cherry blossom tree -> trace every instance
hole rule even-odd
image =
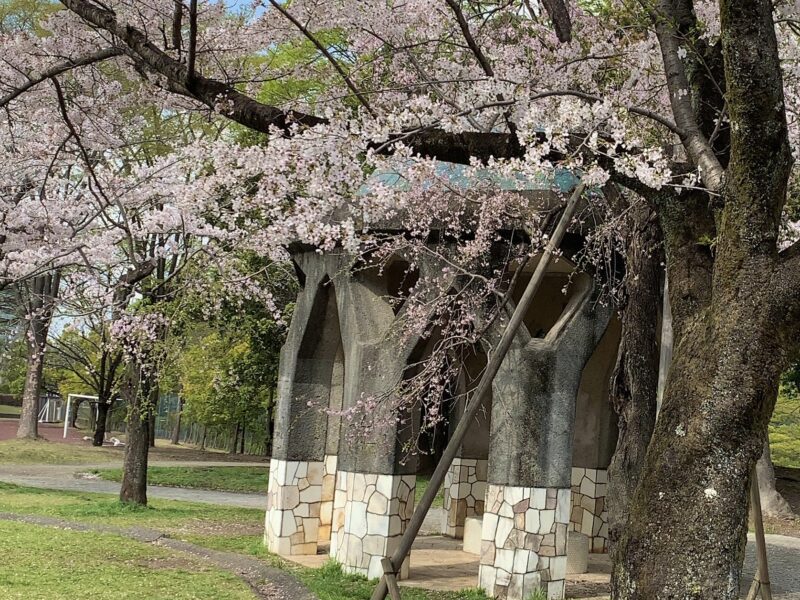
[[[80,148],[121,148],[120,132],[131,132],[130,108],[145,96],[165,114],[202,113],[212,122],[227,120],[252,131],[257,143],[248,146],[232,136],[187,146],[171,156],[182,175],[158,179],[161,193],[229,233],[243,246],[280,259],[291,242],[387,255],[425,252],[425,235],[437,228],[462,241],[448,257],[450,282],[422,282],[417,298],[446,297],[454,276],[465,276],[485,294],[493,294],[505,271],[486,261],[498,222],[514,218],[533,235],[517,257],[536,252],[542,216],[514,190],[496,193],[497,181],[531,181],[560,168],[574,171],[588,184],[622,187],[621,196],[592,203],[607,224],[603,229],[635,266],[651,258],[652,226],[645,227],[638,241],[627,234],[653,222],[663,234],[676,348],[658,422],[650,417],[652,384],[625,383],[630,399],[619,411],[640,439],[653,438],[646,451],[621,470],[639,481],[630,491],[631,511],[615,543],[613,585],[615,598],[737,598],[747,514],[746,492],[755,463],[761,453],[781,371],[797,348],[800,317],[800,245],[781,243],[787,229],[786,200],[796,192],[798,14],[794,3],[759,0],[648,0],[632,5],[612,0],[565,6],[559,2],[384,1],[308,0],[253,2],[253,11],[233,17],[218,3],[62,0],[65,9],[52,17],[46,39],[17,32],[4,36],[3,108],[10,117],[2,137],[8,157],[3,178],[17,191],[53,186],[74,190],[70,177],[51,178],[66,146],[73,147],[83,165],[87,193],[76,203],[65,193],[48,195],[60,222],[82,223],[98,193],[95,157]],[[82,81],[90,101],[76,95],[72,111],[50,110],[62,79]],[[51,226],[57,232],[39,252],[53,260],[74,242],[74,227]],[[318,51],[310,61],[278,61],[278,51],[310,45]],[[456,313],[479,326],[476,306],[462,302]],[[32,235],[31,223],[7,223],[7,235]],[[400,239],[380,229],[389,220],[410,234]],[[286,82],[286,94],[264,93],[266,83]],[[629,286],[627,313],[643,296]],[[647,263],[647,287],[653,288],[654,265]],[[4,195],[8,216],[14,204],[14,193]],[[419,309],[418,327],[432,315]],[[642,351],[633,343],[628,358]]]

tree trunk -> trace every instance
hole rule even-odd
[[[44,360],[43,354],[35,342],[29,340],[27,345],[28,349],[28,356],[26,376],[22,401],[22,405],[16,437],[20,439],[36,439],[38,435],[38,421],[39,399],[41,390]]]
[[[76,428],[76,423],[78,414],[78,410],[81,402],[82,401],[78,399],[74,399],[71,405],[71,414],[69,415],[70,423],[70,427]]]
[[[97,407],[97,416],[93,439],[93,446],[102,446],[105,439],[108,417],[112,404],[101,397],[99,400]]]
[[[244,455],[245,451],[245,423],[241,423],[240,445],[240,449],[239,453],[243,455]]]
[[[129,395],[130,399],[127,434],[127,440],[124,459],[122,484],[120,492],[120,501],[142,505],[147,505],[147,475],[151,416],[153,409],[154,400],[153,396],[157,394],[157,386],[152,383],[152,374],[140,373],[135,378],[132,391]]]
[[[157,384],[151,396],[152,400],[150,407],[148,430],[148,444],[150,448],[155,448],[156,430],[156,415],[159,396],[159,390]]]
[[[791,518],[795,516],[791,507],[781,494],[776,490],[776,479],[768,439],[761,456],[758,461],[756,467],[762,510],[764,514],[771,517],[784,518]]]
[[[640,207],[633,211],[626,255],[625,304],[622,311],[622,332],[616,367],[612,380],[612,402],[618,417],[619,433],[616,450],[608,470],[608,490],[607,501],[610,547],[613,554],[622,531],[627,523],[630,503],[639,480],[656,420],[659,367],[659,348],[658,343],[659,313],[655,308],[660,304],[663,254],[661,247],[662,237],[660,227],[649,207]]]
[[[20,416],[16,437],[22,439],[36,439],[38,435],[39,396],[41,392],[44,362],[44,355],[48,333],[60,283],[60,273],[54,273],[37,276],[29,283],[23,303],[29,320],[26,332],[27,362],[27,369]]]
[[[200,448],[204,452],[206,448],[206,440],[207,430],[205,425],[203,425],[202,428],[202,434]]]
[[[235,454],[237,450],[238,437],[239,437],[240,424],[236,423],[233,427],[233,437],[232,442],[229,449],[229,454]]]
[[[180,435],[182,415],[183,406],[184,402],[183,399],[179,399],[178,407],[176,412],[175,419],[175,423],[172,432],[170,442],[173,445],[178,445],[180,440]]]
[[[786,357],[780,338],[774,334],[774,323],[779,321],[777,309],[764,299],[771,288],[771,269],[755,264],[724,289],[719,289],[721,300],[689,319],[675,319],[676,345],[662,408],[646,458],[642,478],[633,498],[628,526],[620,536],[612,580],[615,599],[706,599],[733,600],[738,597],[748,519],[747,495],[752,469],[763,449],[768,421],[773,409],[781,369]],[[671,296],[676,293],[672,288],[687,289],[682,285],[675,286],[672,271],[670,275]],[[681,300],[672,296],[673,307]]]

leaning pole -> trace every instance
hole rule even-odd
[[[585,184],[581,182],[574,190],[533,274],[509,321],[476,389],[469,400],[462,416],[431,477],[429,484],[413,514],[396,550],[391,557],[383,560],[384,573],[371,596],[371,600],[385,600],[387,593],[391,594],[393,600],[400,598],[396,580],[397,572],[409,553],[438,490],[442,486],[447,472],[470,425],[471,420],[475,417],[484,399],[490,391],[495,377],[527,312],[540,286],[553,254],[557,250],[572,219],[578,202],[585,188]]]

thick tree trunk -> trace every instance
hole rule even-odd
[[[112,405],[103,398],[101,397],[97,407],[97,416],[93,439],[93,446],[102,446],[104,441],[106,432],[108,417]]]
[[[768,420],[772,410],[785,353],[772,325],[778,318],[763,296],[770,288],[770,270],[763,265],[752,265],[725,294],[718,308],[707,308],[677,328],[676,346],[662,408],[648,452],[640,484],[635,493],[628,526],[621,535],[612,581],[615,599],[707,599],[732,600],[737,598],[747,529],[747,495],[752,469],[763,450]]]
[[[28,356],[26,376],[22,400],[22,405],[16,437],[20,439],[36,439],[38,435],[38,421],[39,399],[41,391],[44,360],[43,353],[36,343],[30,340],[27,345],[28,349]]]
[[[120,501],[143,505],[147,505],[147,477],[150,431],[150,417],[153,410],[154,400],[153,396],[157,393],[157,386],[153,385],[150,374],[141,374],[136,378],[130,398],[127,435],[123,468],[123,476],[120,497]]]
[[[756,468],[762,508],[764,514],[771,517],[784,518],[791,518],[795,516],[793,511],[790,505],[776,489],[776,479],[770,451],[769,442],[766,442],[760,459],[758,460]]]
[[[659,313],[656,307],[660,304],[663,256],[661,231],[657,220],[649,208],[640,207],[631,214],[631,232],[626,252],[626,298],[622,313],[622,332],[616,367],[612,382],[612,402],[618,415],[619,433],[616,450],[608,470],[608,490],[607,501],[609,534],[612,555],[615,550],[617,541],[628,520],[629,506],[639,480],[656,420],[659,361],[658,332],[659,328]]]

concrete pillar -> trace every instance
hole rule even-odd
[[[342,345],[335,289],[328,276],[333,266],[330,258],[311,252],[296,256],[297,265],[304,279],[286,341],[281,353],[276,414],[275,439],[270,467],[265,535],[265,542],[270,550],[284,556],[317,553],[318,544],[329,539],[336,463],[336,456],[329,454],[329,425],[333,422],[324,411],[337,401],[332,392],[343,388],[344,367],[341,350]]]
[[[467,518],[483,516],[484,510],[488,470],[489,438],[491,418],[491,397],[488,397],[472,424],[468,433],[446,475],[443,491],[444,520],[442,530],[443,535],[460,539],[464,537],[464,526]],[[449,425],[452,432],[458,424],[464,411],[467,394],[476,386],[486,364],[486,355],[481,351],[476,351],[465,359],[458,382],[458,399],[454,402],[450,412]]]
[[[489,483],[483,523],[479,583],[488,595],[513,600],[526,600],[536,589],[543,588],[551,599],[563,599],[566,570],[566,547],[571,508],[570,499],[573,433],[576,399],[583,369],[607,327],[612,310],[596,303],[588,276],[578,274],[571,285],[575,286],[560,317],[539,337],[532,337],[527,326],[518,335],[494,383],[488,477]]]
[[[606,507],[607,469],[616,447],[617,435],[617,417],[609,401],[611,377],[615,366],[621,330],[618,318],[613,318],[583,371],[578,393],[573,440],[573,455],[571,485],[572,491],[570,529],[588,536],[590,552],[600,553],[608,551],[608,520]]]
[[[342,436],[339,449],[330,554],[348,572],[378,578],[383,572],[380,561],[395,550],[413,512],[416,481],[416,463],[405,444],[413,433],[413,415],[399,414],[395,400],[411,355],[418,343],[417,339],[403,339],[394,333],[398,330],[394,308],[387,299],[394,283],[372,270],[362,270],[353,275],[342,274],[335,280],[340,296],[341,322],[348,375],[345,379],[344,410],[355,411],[342,421]],[[400,568],[400,578],[408,575],[408,561]]]

